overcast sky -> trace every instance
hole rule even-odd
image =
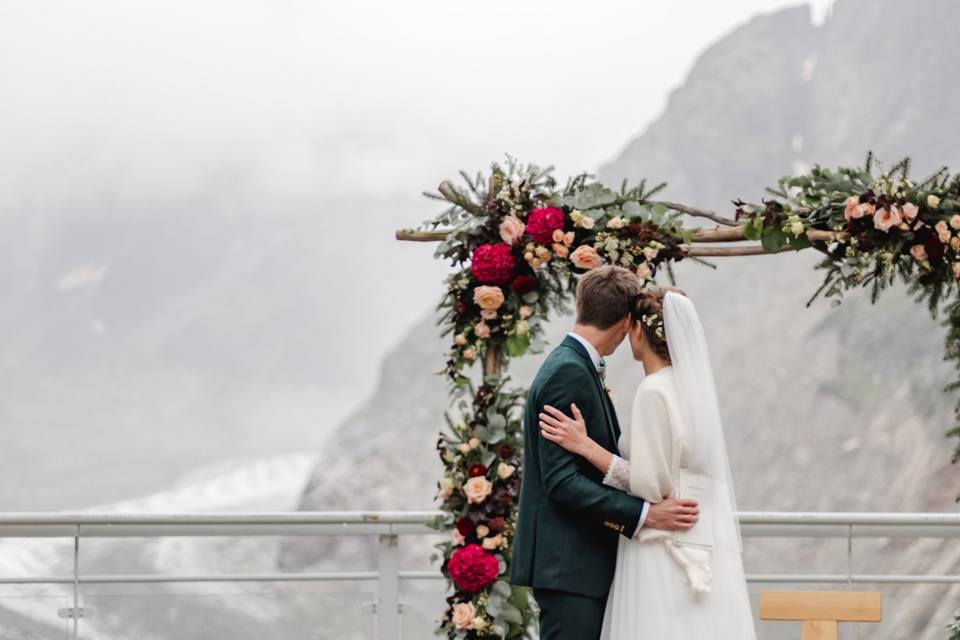
[[[242,165],[242,182],[234,185],[216,215],[242,212],[275,216],[280,226],[286,214],[317,217],[316,251],[337,256],[316,276],[340,296],[351,294],[335,276],[345,270],[363,273],[353,287],[364,292],[341,317],[316,331],[338,363],[352,350],[342,379],[359,393],[371,388],[381,355],[438,299],[444,266],[432,263],[428,246],[396,246],[391,231],[434,215],[436,207],[418,196],[458,169],[480,170],[509,152],[525,160],[557,165],[559,176],[598,168],[655,118],[704,48],[753,16],[799,3],[780,0],[740,0],[683,2],[502,0],[467,2],[440,0],[335,2],[287,0],[250,1],[0,0],[0,221],[29,237],[39,262],[51,253],[50,229],[73,217],[97,216],[106,192],[115,216],[159,216],[164,209],[153,204],[187,199]],[[72,256],[47,277],[22,264],[24,288],[43,286],[65,295],[110,281],[117,272],[106,256]],[[96,316],[84,320],[98,339],[110,337],[111,323]],[[822,20],[830,0],[815,0],[814,20]],[[340,232],[358,227],[364,229],[346,246]],[[345,345],[343,331],[356,331],[362,343]]]

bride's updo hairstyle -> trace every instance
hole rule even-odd
[[[652,350],[667,362],[671,362],[664,325],[663,302],[667,293],[671,292],[686,296],[682,290],[674,287],[655,285],[646,285],[634,299],[631,314],[634,322],[640,325]]]

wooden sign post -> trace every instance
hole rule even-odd
[[[882,594],[878,592],[805,592],[765,591],[760,593],[760,620],[799,621],[803,623],[802,640],[838,640],[838,622],[880,622],[882,611]]]

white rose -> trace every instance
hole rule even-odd
[[[497,469],[497,474],[500,479],[504,480],[512,476],[516,469],[516,467],[507,463],[500,462]]]
[[[941,201],[939,197],[933,194],[929,194],[927,198],[927,204],[929,208],[933,209],[937,209],[939,206]]]
[[[623,219],[619,216],[615,216],[607,222],[606,227],[614,230],[618,230],[623,228],[625,223]]]
[[[593,229],[595,225],[595,220],[588,216],[584,215],[579,224],[580,227],[587,230]]]
[[[448,499],[452,494],[454,489],[454,485],[452,479],[448,476],[446,476],[441,479],[440,484],[440,488],[437,496],[444,500]]]

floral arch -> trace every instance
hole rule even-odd
[[[543,324],[552,312],[568,310],[577,275],[605,262],[626,267],[650,282],[663,272],[673,281],[673,262],[811,249],[824,254],[817,266],[826,276],[807,304],[822,295],[838,306],[847,290],[870,287],[873,301],[899,278],[935,317],[942,312],[947,330],[944,357],[960,367],[960,180],[945,168],[917,183],[910,179],[908,158],[885,171],[876,171],[870,153],[862,168],[813,168],[808,174],[783,178],[760,205],[736,200],[734,218],[655,197],[666,185],[624,185],[614,191],[582,173],[559,186],[550,169],[508,160],[492,165],[489,175],[460,173],[463,185],[442,181],[437,192],[424,194],[449,206],[418,230],[397,231],[398,240],[439,242],[435,257],[451,260],[454,270],[446,281],[440,324],[451,343],[444,371],[451,383],[452,410],[436,445],[445,468],[437,492],[443,514],[431,526],[450,533],[450,540],[438,545],[443,572],[454,589],[439,627],[450,639],[520,638],[533,617],[527,589],[510,585],[508,578],[522,464],[522,411],[525,389],[507,388],[505,372],[509,360],[540,349]],[[475,385],[465,371],[482,362],[482,381]],[[960,436],[960,403],[956,423],[947,435]],[[713,222],[685,227],[685,217]],[[959,379],[947,385],[947,392],[960,388]],[[960,458],[960,444],[953,451],[954,463]]]

